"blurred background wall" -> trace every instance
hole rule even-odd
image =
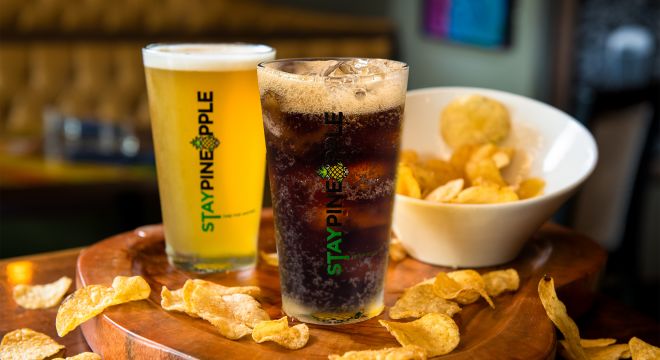
[[[601,154],[598,167],[579,195],[555,216],[555,220],[584,232],[601,243],[611,255],[603,281],[603,291],[660,318],[660,135],[658,131],[660,60],[660,2],[649,0],[396,0],[341,0],[327,1],[283,0],[260,1],[200,0],[4,0],[0,2],[0,258],[86,245],[143,224],[161,222],[140,51],[147,43],[169,41],[238,41],[266,43],[275,47],[279,57],[334,56],[394,57],[411,65],[409,89],[433,86],[473,86],[500,89],[543,100],[573,115],[595,134]],[[468,44],[432,36],[425,21],[433,10],[451,3],[469,11],[460,15],[471,21],[490,14],[480,11],[494,5],[506,15],[506,43],[499,47]]]

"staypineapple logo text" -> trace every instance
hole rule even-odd
[[[325,256],[327,265],[326,273],[331,276],[339,276],[342,271],[342,262],[349,260],[350,256],[342,251],[342,242],[347,240],[342,229],[346,214],[343,207],[344,195],[343,188],[350,169],[341,162],[342,152],[341,143],[343,123],[343,112],[331,113],[325,112],[324,124],[330,127],[324,142],[324,164],[317,170],[317,174],[325,181],[326,204],[325,208],[326,228],[327,235],[323,240],[326,244]]]
[[[197,96],[198,105],[197,116],[198,133],[190,142],[193,147],[198,151],[199,163],[199,167],[200,211],[201,229],[205,232],[213,232],[215,227],[214,221],[221,218],[220,214],[216,214],[214,203],[215,202],[214,187],[214,152],[221,143],[214,135],[210,127],[214,123],[213,114],[213,91],[204,92],[198,91]]]

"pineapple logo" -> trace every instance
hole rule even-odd
[[[333,179],[337,181],[337,182],[341,182],[348,176],[349,172],[347,167],[340,162],[336,164],[331,166],[326,164],[317,170],[317,174],[324,179]]]
[[[211,135],[198,135],[190,142],[196,150],[200,150],[204,149],[212,152],[219,146],[220,142],[215,136]]]

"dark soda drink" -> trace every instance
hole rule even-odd
[[[338,324],[362,321],[379,314],[383,308],[384,279],[387,266],[396,171],[407,80],[407,65],[395,61],[375,59],[303,59],[299,60],[282,60],[261,64],[258,70],[267,152],[269,178],[274,210],[275,232],[279,263],[283,309],[289,315],[302,321],[321,324]]]

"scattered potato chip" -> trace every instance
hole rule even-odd
[[[611,345],[599,346],[583,347],[584,352],[589,360],[615,360],[628,358],[629,348],[628,344],[609,344]],[[569,343],[565,340],[560,340],[559,354],[566,359],[570,360],[574,359],[568,349]]]
[[[222,295],[243,294],[249,295],[253,297],[259,297],[261,293],[261,289],[256,286],[242,286],[228,287],[212,282],[204,280],[198,279],[188,279],[184,284],[184,301],[186,298],[186,294],[190,295],[195,288],[201,286],[212,288],[211,292],[212,291],[218,296]]]
[[[250,295],[242,294],[231,294],[222,296],[222,300],[226,303],[229,309],[235,318],[253,329],[259,322],[263,321],[270,320],[268,313],[262,308],[261,304]]]
[[[431,283],[420,283],[405,290],[404,294],[397,301],[389,310],[389,315],[391,319],[418,318],[430,313],[439,313],[447,315],[451,317],[462,309],[455,303],[444,299],[436,295],[433,289],[434,285]]]
[[[427,354],[426,350],[417,346],[402,346],[404,347],[388,348],[377,350],[349,351],[341,355],[328,355],[329,360],[427,360]]]
[[[410,322],[396,322],[379,320],[379,323],[387,329],[396,339],[403,346],[418,346],[426,350],[429,357],[441,355],[449,353],[458,345],[460,338],[458,327],[451,317],[444,314],[432,313]]]
[[[71,357],[61,358],[57,358],[53,360],[102,360],[101,356],[95,353],[91,352],[84,352]]]
[[[398,172],[396,186],[396,193],[399,194],[415,198],[421,198],[421,192],[420,187],[417,181],[413,175],[412,169],[408,165],[399,164],[398,168]]]
[[[56,319],[56,328],[59,336],[62,337],[81,324],[99,314],[107,307],[133,301],[145,299],[150,295],[150,288],[144,279],[138,276],[130,277],[117,276],[113,281],[112,287],[108,287],[101,285],[89,285],[77,290],[66,298],[59,307]]]
[[[485,282],[479,273],[473,270],[468,269],[464,270],[453,271],[445,274],[463,289],[471,289],[477,292],[480,296],[484,298],[491,308],[495,307],[490,297],[487,293],[485,287]],[[437,288],[439,284],[436,276],[436,280],[434,283],[434,291],[443,291]]]
[[[137,276],[128,277],[122,276],[116,276],[111,286],[114,292],[113,300],[113,304],[119,304],[148,298],[152,289],[143,277]]]
[[[589,360],[612,360],[625,359],[630,358],[630,352],[628,344],[615,344],[606,346],[598,347],[583,348]]]
[[[12,294],[15,302],[22,307],[28,309],[40,309],[52,307],[60,303],[61,300],[68,290],[72,282],[71,278],[64,276],[54,282],[41,285],[33,285],[19,284],[14,287]]]
[[[491,296],[497,296],[506,291],[514,291],[518,290],[520,280],[517,271],[511,268],[509,269],[492,271],[482,275],[485,284],[486,292]]]
[[[389,255],[391,260],[395,262],[401,261],[407,257],[407,252],[398,238],[394,236],[392,236],[389,247]]]
[[[161,293],[161,305],[165,310],[186,312],[190,317],[201,317],[216,326],[222,335],[230,339],[237,339],[250,333],[251,329],[257,322],[269,319],[267,314],[250,294],[259,295],[260,289],[254,286],[228,287],[202,280],[197,279],[186,281],[183,288],[171,291],[164,286]]]
[[[427,195],[425,199],[426,200],[437,202],[448,202],[452,200],[462,191],[464,185],[464,181],[461,177],[460,179],[450,180],[445,184],[436,188]]]
[[[442,112],[440,123],[440,131],[443,138],[448,145],[455,149],[463,145],[482,144],[491,142],[496,143],[507,137],[511,128],[509,112],[503,104],[493,99],[479,95],[470,95],[455,99],[446,106]]]
[[[101,285],[90,285],[79,289],[64,299],[58,310],[56,318],[56,328],[58,334],[61,338],[84,322],[98,315],[106,308],[112,305],[114,293],[112,288]]]
[[[580,339],[580,345],[584,348],[599,347],[611,345],[616,343],[616,339],[610,338],[601,338],[599,339]]]
[[[647,343],[636,337],[632,337],[628,343],[633,360],[655,360],[660,359],[660,348],[651,345]]]
[[[49,358],[58,354],[64,349],[64,346],[58,343],[47,335],[28,328],[23,328],[12,331],[5,334],[0,344],[0,359],[5,360],[23,359],[38,360]]]
[[[214,325],[222,335],[229,339],[235,340],[251,333],[252,329],[258,322],[270,319],[268,315],[261,307],[261,306],[252,296],[239,293],[227,295],[221,295],[224,287],[208,286],[203,284],[193,288],[189,298],[186,298],[186,287],[184,284],[184,300],[192,311],[200,317]]]
[[[516,193],[509,187],[499,187],[487,185],[480,185],[478,186],[473,186],[461,191],[453,201],[454,203],[471,204],[486,204],[510,202],[518,200]]]
[[[266,265],[277,267],[279,266],[279,262],[278,255],[275,251],[275,253],[267,253],[261,250],[260,254],[261,258]]]
[[[258,344],[267,341],[272,341],[286,348],[294,350],[304,347],[308,341],[309,337],[309,330],[306,324],[299,324],[292,327],[288,327],[288,320],[286,316],[277,320],[263,321],[259,322],[254,328],[252,332],[252,337]]]
[[[168,311],[175,311],[184,312],[188,315],[192,317],[198,317],[186,304],[184,300],[183,293],[183,288],[171,291],[167,287],[163,286],[161,292],[161,307]]]
[[[543,306],[548,316],[551,320],[564,336],[566,344],[565,348],[568,354],[571,358],[580,360],[587,359],[585,352],[580,343],[579,331],[574,321],[567,314],[565,306],[558,298],[555,291],[554,280],[550,276],[545,276],[539,281],[538,288],[539,296]]]
[[[542,195],[545,187],[545,181],[539,178],[528,178],[530,179],[523,180],[520,184],[518,188],[517,193],[520,199],[527,199],[535,197]]]
[[[480,295],[478,291],[469,286],[464,286],[448,276],[446,272],[439,272],[436,276],[433,286],[433,289],[436,295],[444,299],[453,300],[460,304],[470,304],[478,300]]]

